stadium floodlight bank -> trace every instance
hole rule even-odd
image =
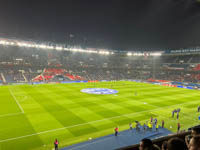
[[[43,44],[39,44],[35,42],[29,41],[16,40],[14,39],[0,38],[0,45],[7,46],[15,46],[29,48],[44,49],[49,50],[66,51],[76,52],[89,53],[94,53],[104,55],[109,55],[118,54],[120,51],[120,54],[125,53],[127,53],[128,56],[161,56],[163,52],[164,51],[150,52],[146,53],[144,52],[140,52],[134,51],[136,52],[122,51],[112,50],[102,49],[90,48],[84,49],[80,47],[76,46],[74,47],[70,47],[63,44],[57,44],[53,43],[49,44],[44,44],[41,42]]]

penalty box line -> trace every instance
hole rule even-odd
[[[184,105],[185,104],[192,103],[195,101],[190,101],[192,102],[187,102],[179,104],[175,104],[170,106],[160,107],[155,109],[147,110],[142,111],[128,114],[121,115],[113,117],[103,119],[94,121],[92,121],[80,124],[70,126],[66,127],[59,128],[45,131],[40,132],[32,134],[21,136],[7,139],[3,140],[0,140],[0,144],[1,143],[14,140],[19,139],[20,139],[33,136],[43,134],[57,131],[64,130],[70,128],[81,126],[89,124],[103,121],[108,120],[109,120],[122,117],[134,115],[139,114],[146,112],[152,112],[158,110],[162,110],[164,108],[170,108],[176,106]],[[200,101],[199,99],[198,101]],[[195,102],[197,102],[196,100]]]
[[[23,114],[24,112],[24,111],[22,107],[13,93],[9,88],[9,91],[11,95],[17,104],[20,109]]]

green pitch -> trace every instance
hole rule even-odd
[[[88,140],[91,136],[93,138],[114,133],[115,126],[119,126],[119,131],[121,130],[128,129],[128,124],[137,120],[145,123],[151,116],[158,118],[158,123],[160,124],[161,120],[165,120],[165,127],[176,133],[178,120],[171,118],[172,109],[181,108],[180,118],[181,128],[182,130],[195,125],[199,124],[198,118],[197,107],[200,103],[200,91],[183,89],[140,83],[120,81],[118,82],[86,83],[69,84],[25,85],[0,86],[0,150],[27,150],[31,149],[36,150],[52,150],[55,137],[59,140],[61,147]],[[119,90],[117,94],[109,95],[98,95],[88,94],[80,92],[81,89],[94,87],[111,88],[111,84],[113,89]],[[134,95],[136,91],[138,95]]]

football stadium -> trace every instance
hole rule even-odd
[[[12,39],[0,39],[1,48],[1,58],[0,95],[0,150],[18,149],[23,150],[32,149],[45,150],[54,148],[53,143],[55,139],[59,139],[59,147],[64,148],[78,143],[91,142],[97,140],[98,138],[108,136],[114,137],[114,128],[119,128],[119,137],[121,132],[128,130],[131,123],[134,130],[139,129],[143,136],[143,124],[148,125],[149,120],[156,119],[159,134],[166,137],[170,134],[161,134],[161,130],[162,122],[165,121],[164,128],[172,134],[186,131],[190,128],[198,125],[200,115],[198,109],[200,102],[200,84],[197,83],[200,81],[200,49],[196,48],[192,49],[145,52],[125,52],[94,49],[80,49],[51,46],[24,41],[19,41]],[[152,131],[147,131],[150,136],[154,136],[154,124]],[[181,124],[180,131],[177,131],[177,123]]]
[[[200,150],[200,24],[200,0],[92,0],[39,1],[31,0],[17,0],[9,1],[1,1],[0,8],[0,150]]]

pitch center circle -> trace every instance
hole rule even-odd
[[[101,88],[85,88],[87,89],[82,89],[81,92],[91,94],[113,94],[118,93],[118,91],[113,89]]]

